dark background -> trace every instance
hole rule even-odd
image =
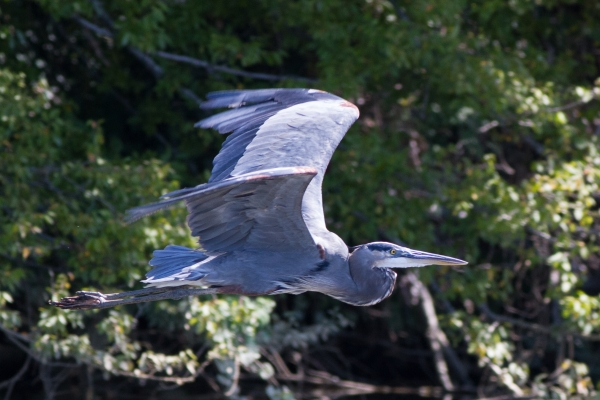
[[[164,0],[112,1],[84,0],[0,1],[0,395],[12,399],[209,399],[227,396],[253,398],[333,398],[357,395],[372,399],[453,396],[457,398],[589,398],[596,395],[600,378],[600,257],[598,253],[600,181],[600,110],[600,6],[597,1],[494,1],[266,0],[219,2]],[[431,267],[401,272],[392,298],[370,308],[351,307],[319,294],[265,298],[209,297],[85,312],[67,312],[48,307],[47,302],[85,288],[110,292],[139,288],[152,251],[173,243],[195,247],[185,224],[185,210],[177,207],[127,227],[122,221],[124,211],[175,189],[205,182],[224,137],[215,132],[195,130],[192,124],[208,115],[197,104],[211,90],[312,86],[344,97],[358,106],[362,115],[339,146],[325,178],[324,199],[328,226],[351,245],[382,239],[470,261],[462,268]]]

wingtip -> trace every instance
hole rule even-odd
[[[348,101],[342,101],[340,104],[341,107],[344,107],[352,109],[355,113],[356,114],[356,118],[358,119],[360,115],[360,112],[357,106],[354,104]]]
[[[208,110],[220,108],[228,108],[232,109],[234,108],[238,108],[247,104],[243,101],[233,101],[226,103],[222,101],[212,100],[209,100],[199,103],[199,108],[203,110]]]
[[[168,199],[160,202],[148,204],[136,207],[126,210],[123,220],[126,224],[131,224],[143,218],[143,217],[151,215],[157,212],[170,207],[174,205],[180,199]]]
[[[136,212],[136,208],[134,208],[126,211],[124,216],[123,217],[123,222],[128,225],[129,225],[139,220],[145,215],[140,212]]]

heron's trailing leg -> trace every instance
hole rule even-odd
[[[154,287],[121,293],[105,294],[98,292],[94,292],[78,291],[76,296],[66,297],[57,302],[50,301],[49,304],[64,309],[99,309],[112,307],[122,305],[169,299],[179,299],[189,296],[208,294],[215,294],[219,293],[219,288],[199,288],[191,286],[181,286],[179,287],[164,287],[160,288]]]

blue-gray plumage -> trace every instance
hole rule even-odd
[[[390,243],[377,242],[355,247],[351,253],[345,243],[334,233],[327,230],[323,213],[321,187],[325,172],[333,153],[346,132],[359,115],[358,109],[352,103],[329,93],[311,89],[268,89],[245,91],[230,91],[211,93],[201,107],[207,109],[228,107],[232,109],[197,122],[196,127],[215,129],[223,134],[229,134],[215,160],[209,182],[192,188],[178,190],[162,196],[160,202],[128,210],[127,218],[130,222],[182,201],[186,204],[189,213],[187,221],[193,236],[198,237],[199,249],[171,245],[155,252],[150,264],[153,268],[146,276],[147,289],[109,295],[98,293],[82,292],[53,304],[63,308],[96,308],[204,293],[222,293],[248,295],[298,294],[308,291],[316,291],[350,304],[363,306],[377,303],[388,297],[394,289],[396,274],[392,269],[432,265],[464,265],[465,261],[440,255],[413,250]]]

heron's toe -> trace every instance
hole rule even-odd
[[[99,298],[106,299],[107,297],[106,295],[100,292],[79,291],[78,291],[75,293],[80,296],[85,296]]]
[[[78,296],[66,297],[62,298],[59,302],[49,301],[50,305],[58,307],[62,309],[88,309],[95,308],[96,306],[105,302],[104,296],[102,293],[92,292],[77,292]]]

